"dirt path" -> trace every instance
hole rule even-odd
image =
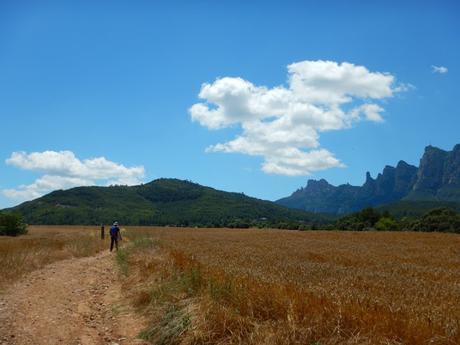
[[[91,345],[110,344],[115,345],[146,344],[135,337],[146,323],[134,312],[122,298],[121,287],[112,254],[105,250],[104,252],[92,257],[65,260],[52,264],[32,273],[9,288],[4,294],[0,295],[0,344],[17,345],[52,345],[56,344],[69,345]]]

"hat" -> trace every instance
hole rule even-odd
[[[118,222],[116,221],[112,224],[115,226],[119,225],[118,224]]]

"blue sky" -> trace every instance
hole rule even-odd
[[[374,176],[386,165],[394,165],[401,159],[417,166],[425,146],[430,144],[448,150],[460,141],[460,120],[457,104],[460,94],[460,6],[454,1],[413,2],[381,1],[272,1],[205,1],[33,2],[1,1],[0,6],[0,209],[55,188],[66,188],[80,184],[134,183],[164,177],[187,179],[216,188],[272,200],[288,195],[311,179],[325,178],[333,184],[363,184],[366,170]],[[281,102],[287,98],[328,111],[317,115],[322,122],[338,106],[345,119],[332,130],[299,118],[304,127],[282,127],[293,136],[288,140],[271,138],[286,132],[271,132],[270,121],[291,119],[286,106],[273,115],[265,105],[249,111],[230,96],[235,89],[248,91],[251,104],[275,91],[282,91]],[[321,66],[338,73],[345,69],[344,62],[349,64],[339,86],[311,77]],[[320,101],[312,100],[310,89],[293,90],[289,77],[298,77],[323,96]],[[351,121],[352,110],[364,104],[372,104],[380,109],[374,117],[363,110]],[[253,123],[264,125],[263,132],[271,141],[269,146],[254,128]],[[201,117],[191,110],[191,106],[202,102],[206,108]],[[329,95],[349,96],[350,100],[337,103],[325,98]],[[293,151],[301,162],[288,166],[288,153]],[[239,137],[246,139],[243,146],[228,144]],[[222,120],[214,130],[210,124],[218,114]],[[282,141],[283,153],[274,153],[278,139]],[[368,83],[358,76],[363,67],[367,71]],[[207,83],[209,90],[199,97],[203,83]],[[322,151],[313,158],[304,154]],[[365,92],[375,87],[373,96]],[[433,66],[447,68],[435,71]],[[311,142],[307,147],[299,141]],[[220,107],[226,111],[214,113]]]

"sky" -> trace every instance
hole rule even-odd
[[[12,206],[55,190],[84,185],[139,184],[163,177],[185,179],[226,191],[240,192],[263,199],[275,200],[289,195],[312,179],[324,178],[334,185],[346,183],[362,185],[367,170],[375,177],[387,165],[396,165],[400,159],[417,166],[427,144],[448,150],[460,142],[458,101],[460,97],[460,4],[455,1],[70,1],[3,1],[0,6],[0,208]]]

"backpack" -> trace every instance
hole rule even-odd
[[[116,226],[112,226],[110,229],[110,236],[113,237],[118,237],[119,228]]]

